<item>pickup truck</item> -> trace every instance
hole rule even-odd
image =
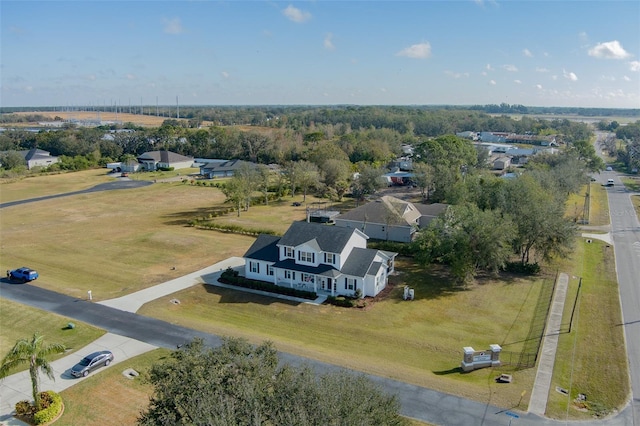
[[[34,270],[26,267],[22,267],[17,269],[7,271],[7,277],[11,280],[15,280],[24,282],[33,281],[39,277],[38,273]]]

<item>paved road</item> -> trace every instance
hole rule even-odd
[[[10,284],[3,280],[0,283],[0,296],[18,302],[62,315],[100,327],[111,333],[137,340],[158,347],[173,348],[195,337],[201,337],[208,346],[217,346],[222,342],[218,336],[193,330],[148,317],[56,293],[46,289],[26,284]],[[377,383],[387,392],[397,395],[401,405],[401,413],[406,416],[437,425],[462,425],[466,426],[495,425],[560,425],[565,423],[546,419],[530,413],[517,412],[518,418],[510,417],[504,409],[454,396],[398,381],[376,376],[368,375],[372,380]],[[280,352],[281,361],[296,365],[308,365],[318,372],[339,371],[340,367]],[[604,426],[615,425],[631,425],[629,414],[626,410],[619,415],[608,420],[582,423]]]
[[[601,177],[603,182],[611,178],[615,181],[614,187],[607,187],[608,194],[611,228],[621,302],[624,328],[626,341],[632,391],[631,412],[634,426],[640,425],[640,226],[631,201],[631,194],[621,182],[616,172],[602,172]],[[602,138],[604,134],[598,133],[598,139]],[[600,150],[596,145],[596,151],[600,154]]]
[[[640,227],[631,202],[629,193],[621,187],[609,188],[609,200],[614,247],[623,318],[622,326],[624,326],[631,382],[634,425],[640,425]]]

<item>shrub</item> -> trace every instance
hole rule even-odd
[[[533,263],[531,264],[517,261],[515,262],[506,262],[504,269],[507,272],[522,274],[527,275],[535,275],[539,273],[541,269],[539,263]]]
[[[33,407],[30,403],[30,402],[26,400],[18,401],[15,405],[15,410],[17,415],[20,416],[31,415],[32,413]]]
[[[34,423],[37,425],[50,422],[54,420],[60,413],[62,409],[62,400],[61,396],[57,393],[50,390],[41,393],[41,401],[44,408],[34,414]]]
[[[368,242],[368,247],[380,250],[395,252],[403,256],[409,257],[414,256],[418,248],[415,244],[411,243],[407,243],[388,241],[377,240]]]
[[[342,296],[328,296],[326,302],[333,305],[341,307],[346,307],[351,308],[355,306],[357,302],[353,299]]]

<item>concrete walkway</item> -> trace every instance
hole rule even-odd
[[[593,233],[582,233],[582,237],[584,238],[593,239],[597,239],[606,242],[611,245],[613,244],[613,241],[610,233],[608,232],[603,234]]]
[[[568,274],[560,273],[558,279],[552,301],[550,312],[548,317],[539,360],[534,384],[528,408],[528,412],[544,417],[551,385],[551,383],[557,348],[558,340],[561,329],[562,318],[568,285],[569,279]]]
[[[234,268],[238,268],[244,265],[244,259],[239,257],[232,257],[203,269],[177,278],[158,285],[141,290],[118,298],[102,301],[97,303],[124,311],[135,313],[145,304],[154,300],[202,283],[216,283],[221,273],[229,267]]]
[[[157,347],[140,341],[115,334],[107,333],[84,347],[70,354],[51,363],[54,374],[54,380],[49,379],[46,375],[40,374],[40,389],[60,392],[87,378],[75,378],[70,375],[70,369],[85,356],[93,352],[101,350],[111,350],[114,355],[114,361],[107,367],[103,367],[97,371],[111,368],[128,359],[152,350]],[[32,400],[31,383],[28,370],[26,370],[4,378],[0,387],[0,425],[12,426],[25,424],[12,417],[16,403],[22,400]]]

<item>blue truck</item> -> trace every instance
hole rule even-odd
[[[25,282],[33,281],[39,277],[37,271],[27,267],[22,267],[17,269],[7,271],[7,278],[10,280],[14,280],[18,281]]]

